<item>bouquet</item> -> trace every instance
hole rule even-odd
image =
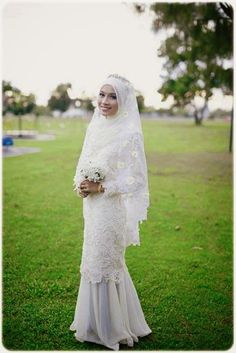
[[[103,170],[101,168],[97,167],[91,167],[87,168],[84,168],[80,170],[80,173],[83,178],[89,180],[89,181],[98,182],[102,180],[104,180],[105,176]]]
[[[105,176],[104,172],[101,168],[97,167],[89,166],[90,167],[85,167],[81,169],[80,169],[79,173],[83,180],[87,180],[95,182],[99,182],[103,180],[104,180]],[[74,190],[78,190],[79,188],[74,178],[74,186],[75,186]]]

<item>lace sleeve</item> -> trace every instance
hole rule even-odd
[[[110,196],[117,194],[131,194],[138,191],[140,189],[142,189],[145,184],[146,180],[146,160],[143,148],[143,143],[139,135],[133,135],[132,137],[122,142],[122,144],[118,154],[118,158],[116,168],[112,180],[105,180],[102,184],[105,189],[105,195]],[[145,171],[143,167],[143,166],[145,166]]]
[[[83,149],[85,149],[88,142],[89,136],[89,127],[86,132],[86,133],[83,144],[81,153],[79,158],[77,162],[75,176],[74,174],[73,181],[73,190],[76,191],[78,196],[79,196],[79,191],[80,183],[84,180],[81,175],[80,172],[81,167],[84,161],[85,160],[89,158],[86,154],[86,152],[83,156]]]

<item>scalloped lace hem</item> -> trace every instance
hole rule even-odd
[[[107,282],[106,283],[111,280],[115,282],[115,283],[119,283],[122,281],[124,281],[124,273],[125,267],[122,269],[107,273],[108,274],[104,273],[93,272],[82,268],[80,271],[81,275],[87,282],[92,283],[99,283],[103,281]]]

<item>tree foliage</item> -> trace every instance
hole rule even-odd
[[[3,114],[4,116],[7,112],[12,113],[16,115],[22,115],[27,114],[32,112],[36,105],[35,100],[35,95],[33,94],[29,94],[27,95],[22,93],[21,90],[13,86],[12,86],[11,82],[7,81],[3,81],[2,84],[2,98]]]
[[[43,116],[43,115],[46,116],[50,116],[51,114],[51,112],[48,106],[40,105],[36,105],[33,111],[33,113],[34,113],[36,117]]]
[[[231,95],[233,90],[233,75],[231,62],[233,51],[233,11],[232,6],[225,3],[218,3],[155,3],[150,6],[150,10],[155,16],[152,25],[153,32],[157,32],[164,28],[172,32],[162,44],[158,50],[158,56],[167,58],[164,66],[165,74],[162,75],[163,81],[163,86],[157,91],[163,95],[162,101],[166,100],[171,95],[174,99],[173,107],[182,106],[188,106],[192,108],[196,123],[200,124],[203,118],[203,113],[209,99],[213,94],[213,88],[220,88],[225,95]],[[200,109],[196,106],[195,97],[201,97],[204,102],[202,109]],[[136,4],[136,10],[140,12],[145,11],[145,5]]]
[[[135,92],[138,106],[138,108],[140,112],[144,112],[145,110],[145,101],[144,96],[140,93],[142,92],[137,91]]]
[[[92,98],[90,98],[86,96],[82,95],[84,96],[80,98],[77,98],[77,100],[79,103],[79,107],[84,110],[89,111],[93,111],[94,109],[93,103],[91,102],[93,102]]]
[[[71,89],[71,85],[70,83],[67,83],[63,84],[59,84],[54,91],[53,91],[51,96],[48,101],[48,106],[52,111],[54,110],[58,110],[62,112],[65,112],[69,107],[72,101],[70,97],[69,98],[68,90]]]

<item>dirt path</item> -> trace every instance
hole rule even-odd
[[[32,153],[40,152],[41,150],[40,148],[34,147],[18,147],[10,146],[6,148],[5,146],[3,149],[3,154],[2,152],[3,157],[13,157],[25,154]]]

